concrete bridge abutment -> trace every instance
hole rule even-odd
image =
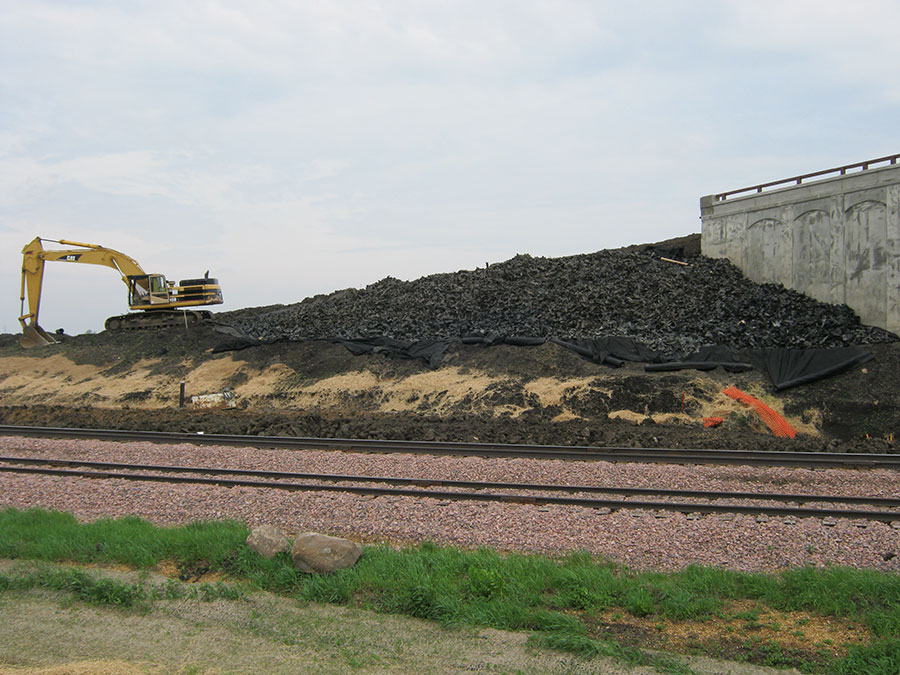
[[[710,257],[727,258],[752,280],[759,283],[779,283],[824,302],[846,304],[858,313],[863,323],[900,333],[900,164],[895,156],[737,191],[701,197],[702,253]],[[840,172],[838,176],[803,183],[828,172]],[[764,188],[790,182],[792,186],[768,190]],[[885,167],[869,168],[874,162],[889,162]]]

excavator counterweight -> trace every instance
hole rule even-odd
[[[45,262],[52,261],[93,264],[111,267],[118,271],[129,292],[128,301],[132,313],[108,318],[104,327],[109,330],[155,328],[192,323],[208,319],[212,314],[208,311],[194,311],[186,308],[218,304],[224,302],[218,280],[209,278],[208,271],[203,278],[183,280],[179,283],[167,281],[163,274],[147,274],[136,260],[118,251],[97,245],[65,240],[50,240],[37,237],[23,248],[23,257],[21,291],[21,315],[19,319],[24,331],[19,344],[25,348],[56,343],[56,339],[39,326],[38,319]],[[44,250],[43,245],[44,240],[75,248],[57,250]],[[26,298],[29,311],[25,312]]]

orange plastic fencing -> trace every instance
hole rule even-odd
[[[703,417],[704,428],[710,428],[719,426],[725,420],[721,417]]]
[[[724,390],[722,393],[738,401],[754,408],[762,420],[772,431],[777,437],[783,437],[794,438],[797,432],[784,418],[771,408],[752,396],[751,396],[733,386]]]

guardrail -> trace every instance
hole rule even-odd
[[[729,191],[713,195],[713,203],[724,201],[729,197],[749,192],[761,193],[764,189],[788,184],[801,185],[804,180],[836,174],[843,177],[847,172],[857,169],[863,171],[868,170],[872,165],[881,164],[896,165],[900,157],[900,153],[879,158],[819,171],[796,176],[793,177]]]

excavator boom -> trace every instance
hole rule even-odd
[[[116,270],[129,290],[129,308],[146,313],[130,314],[107,319],[106,329],[159,327],[173,325],[175,319],[188,321],[188,315],[174,310],[196,306],[223,303],[221,290],[216,280],[208,278],[186,280],[177,285],[160,274],[147,274],[137,261],[123,253],[103,246],[62,239],[52,240],[37,237],[22,249],[23,257],[21,291],[21,313],[19,320],[23,328],[20,344],[25,347],[56,343],[55,339],[38,325],[38,319],[45,262],[52,261],[92,264],[110,267]],[[43,241],[49,241],[73,248],[44,250]],[[190,317],[195,321],[208,318],[210,312],[193,312]],[[25,312],[26,298],[29,312]]]

